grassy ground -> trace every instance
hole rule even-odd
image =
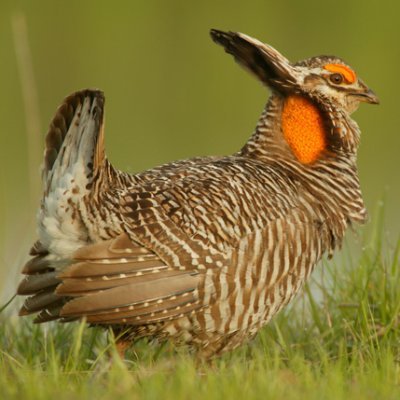
[[[185,348],[175,349],[169,344],[163,345],[140,343],[128,355],[129,361],[120,360],[103,331],[87,327],[81,324],[34,326],[29,319],[18,319],[8,307],[0,315],[0,399],[140,399],[215,399],[219,398],[308,399],[400,399],[400,241],[394,249],[382,245],[378,228],[371,241],[367,241],[361,255],[354,260],[350,256],[351,252],[344,250],[341,258],[324,266],[292,307],[281,314],[257,336],[253,342],[218,360],[211,366],[206,365],[198,366]]]

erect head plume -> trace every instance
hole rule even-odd
[[[296,69],[285,57],[272,47],[242,33],[230,32],[225,32],[213,29],[209,32],[214,42],[223,46],[226,52],[233,55],[236,61],[242,66],[254,74],[265,84],[279,91],[292,90],[296,89],[298,78]]]

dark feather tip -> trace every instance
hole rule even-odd
[[[226,32],[214,29],[211,29],[210,31],[210,35],[213,41],[218,44],[225,46],[232,41],[233,33],[231,32]]]
[[[240,49],[239,46],[248,43],[241,39],[238,33],[228,31],[230,32],[226,32],[212,29],[210,32],[211,37],[215,43],[222,46],[228,54],[236,55]]]

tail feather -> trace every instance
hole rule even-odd
[[[44,248],[56,256],[67,258],[74,251],[87,243],[88,237],[87,229],[79,214],[80,205],[83,198],[93,193],[92,189],[94,181],[103,182],[105,161],[103,132],[104,96],[101,91],[87,89],[75,93],[67,97],[57,111],[51,123],[46,139],[44,162],[42,173],[44,189],[42,202],[38,217],[39,238]],[[93,187],[99,188],[99,184]]]
[[[50,125],[49,130],[46,136],[45,145],[44,163],[42,172],[42,176],[45,187],[48,189],[55,176],[61,176],[72,166],[78,161],[82,161],[87,177],[91,174],[94,168],[98,168],[104,160],[104,145],[102,129],[103,124],[104,102],[104,96],[102,92],[98,90],[87,89],[75,93],[67,97],[57,111]]]

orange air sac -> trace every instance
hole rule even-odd
[[[298,161],[304,164],[309,164],[315,162],[326,148],[326,134],[323,119],[320,111],[313,103],[304,97],[296,95],[286,97],[284,104],[282,115],[282,126],[283,134],[288,144]]]

